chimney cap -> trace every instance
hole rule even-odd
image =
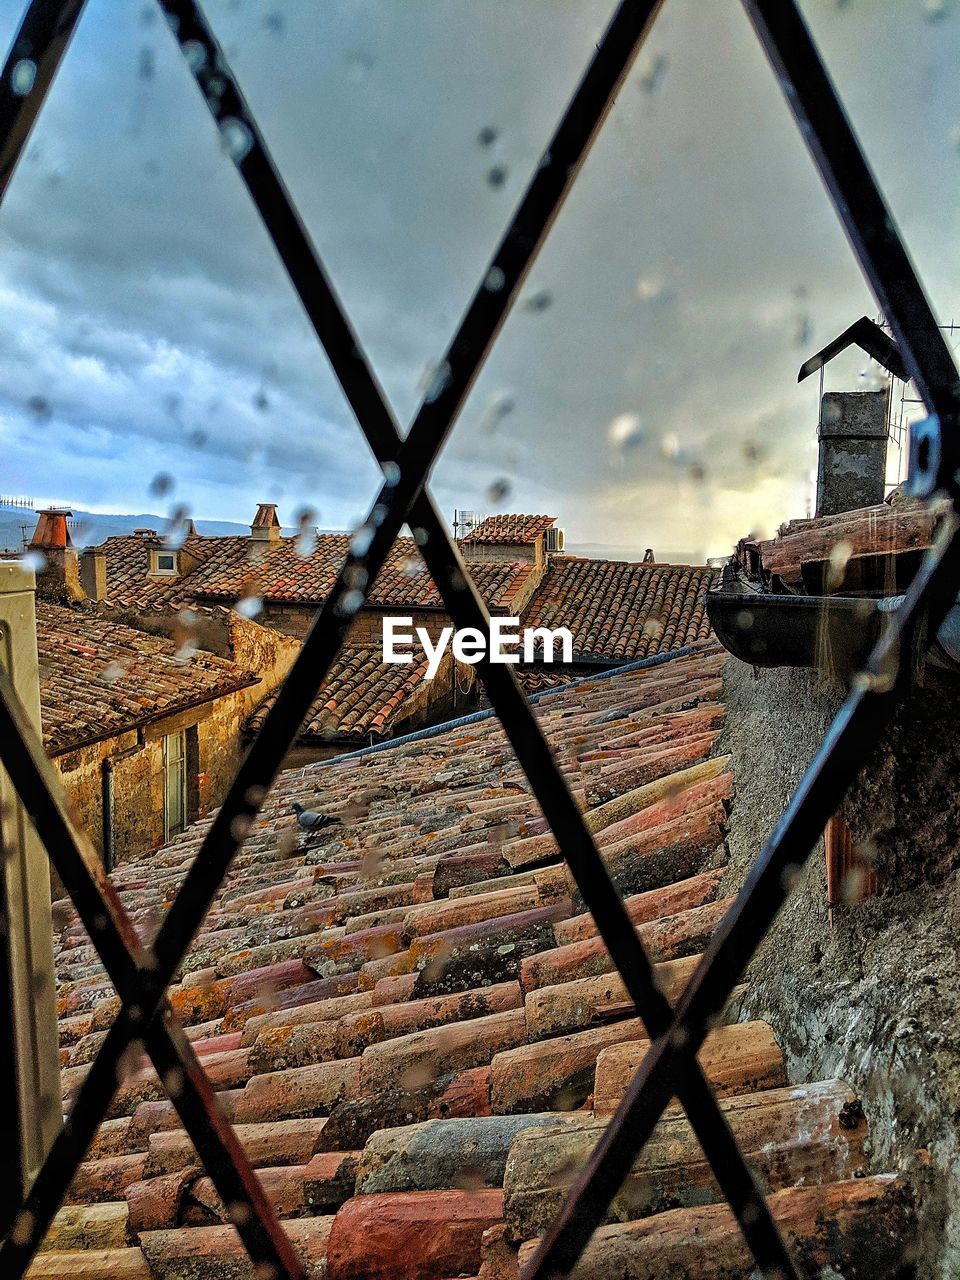
[[[39,518],[29,545],[33,548],[49,550],[64,550],[72,546],[67,520],[73,513],[68,508],[49,508],[36,510]]]
[[[155,538],[159,536],[158,531],[154,529],[145,527],[138,527],[133,530],[133,536],[140,536],[146,538]]]
[[[275,503],[259,503],[257,511],[251,526],[251,528],[280,528],[280,523],[277,514]]]

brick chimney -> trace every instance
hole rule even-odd
[[[50,596],[63,600],[75,601],[84,599],[84,592],[80,582],[77,552],[72,544],[67,521],[73,512],[60,508],[50,508],[37,511],[39,518],[28,549],[44,556],[44,567],[37,572],[37,594],[44,596]]]
[[[816,516],[831,515],[881,503],[884,497],[886,463],[888,390],[864,392],[828,392],[823,395],[818,433],[819,445]]]
[[[90,599],[96,601],[103,600],[107,594],[107,580],[106,557],[102,547],[89,547],[82,551],[79,558],[80,562],[80,581],[85,595]]]
[[[260,503],[255,517],[251,527],[251,540],[257,542],[265,542],[274,543],[280,540],[281,528],[276,511],[276,504],[270,503]]]

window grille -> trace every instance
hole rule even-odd
[[[141,943],[107,877],[59,803],[50,764],[8,678],[0,668],[0,756],[121,997],[122,1007],[0,1251],[0,1274],[22,1277],[109,1105],[122,1058],[132,1042],[142,1040],[253,1260],[288,1278],[301,1275],[298,1262],[164,994],[264,799],[312,699],[404,523],[409,523],[456,626],[487,628],[487,612],[425,485],[471,387],[663,0],[621,0],[491,261],[406,436],[398,426],[198,1],[158,0],[218,125],[244,142],[230,152],[384,475],[383,486],[287,677],[150,948]],[[793,871],[804,862],[891,713],[903,680],[900,659],[920,618],[936,630],[960,584],[960,538],[956,515],[949,517],[837,717],[675,1008],[657,988],[649,960],[510,665],[479,667],[487,692],[649,1035],[653,1045],[613,1119],[523,1276],[531,1280],[569,1271],[673,1096],[678,1096],[763,1274],[796,1278],[797,1271],[699,1065],[695,1054],[788,894]],[[929,415],[912,441],[911,477],[915,493],[958,495],[957,370],[896,229],[794,0],[742,0]],[[4,193],[84,7],[84,0],[31,0],[4,68],[0,90],[0,200]]]

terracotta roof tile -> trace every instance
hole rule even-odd
[[[546,575],[524,612],[524,627],[567,627],[574,636],[574,658],[627,661],[672,651],[712,636],[705,609],[706,592],[716,574],[708,567],[633,563],[551,555]]]
[[[491,545],[514,544],[532,544],[549,528],[555,523],[557,517],[545,515],[501,514],[487,517],[472,531],[461,540],[463,544],[486,544]]]
[[[37,625],[43,736],[48,751],[55,754],[116,734],[259,682],[257,677],[228,661],[201,650],[181,654],[175,642],[108,620],[87,609],[66,608],[37,599]]]
[[[283,773],[194,943],[170,995],[309,1274],[337,1280],[383,1277],[515,1276],[519,1250],[524,1258],[622,1093],[648,1041],[496,721],[492,716],[423,741]],[[712,754],[725,711],[718,700],[723,657],[702,644],[689,656],[551,691],[535,708],[635,922],[656,952],[658,980],[673,999],[693,970],[707,935],[728,904],[718,898],[732,777],[727,757]],[[909,1203],[898,1182],[864,1178],[866,1129],[847,1086],[834,1081],[785,1088],[784,1058],[765,1023],[725,1024],[713,1031],[700,1056],[731,1122],[761,1169],[779,1215],[822,1265],[841,1266],[857,1248],[866,1273],[883,1275],[908,1227]],[[76,1204],[62,1226],[72,1249],[93,1251],[106,1236],[111,1255],[86,1274],[113,1276],[119,1247],[127,1246],[130,1274],[168,1279],[235,1273],[239,1242],[146,1063],[125,1084],[71,1192]],[[635,1169],[615,1211],[624,1219],[591,1245],[588,1275],[740,1274],[743,1258],[691,1133],[669,1112]],[[65,1077],[72,1087],[82,1078],[117,1008],[98,961],[76,920],[66,920],[56,948]],[[117,869],[113,880],[138,929],[154,929],[157,905],[168,903],[208,827],[205,820],[153,855]],[[311,836],[297,831],[290,808],[294,799],[339,817],[342,824]],[[883,1231],[864,1229],[874,1212],[883,1212]],[[69,1269],[65,1250],[50,1263]]]
[[[246,596],[258,596],[270,603],[319,605],[325,599],[346,556],[351,541],[348,534],[320,534],[311,553],[302,554],[298,538],[280,538],[275,541],[254,541],[244,536],[189,536],[183,548],[200,563],[177,578],[149,576],[150,549],[161,545],[159,540],[129,534],[106,539],[102,546],[106,558],[107,590],[111,602],[124,604],[145,603],[235,602]],[[371,590],[368,603],[378,608],[441,608],[442,601],[412,537],[398,538],[385,566]],[[468,566],[488,607],[506,609],[533,569],[528,563],[471,562]]]

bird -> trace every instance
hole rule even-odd
[[[310,810],[306,810],[298,802],[292,803],[292,809],[296,816],[299,827],[306,831],[318,831],[333,826],[340,825],[340,819],[335,817]]]

